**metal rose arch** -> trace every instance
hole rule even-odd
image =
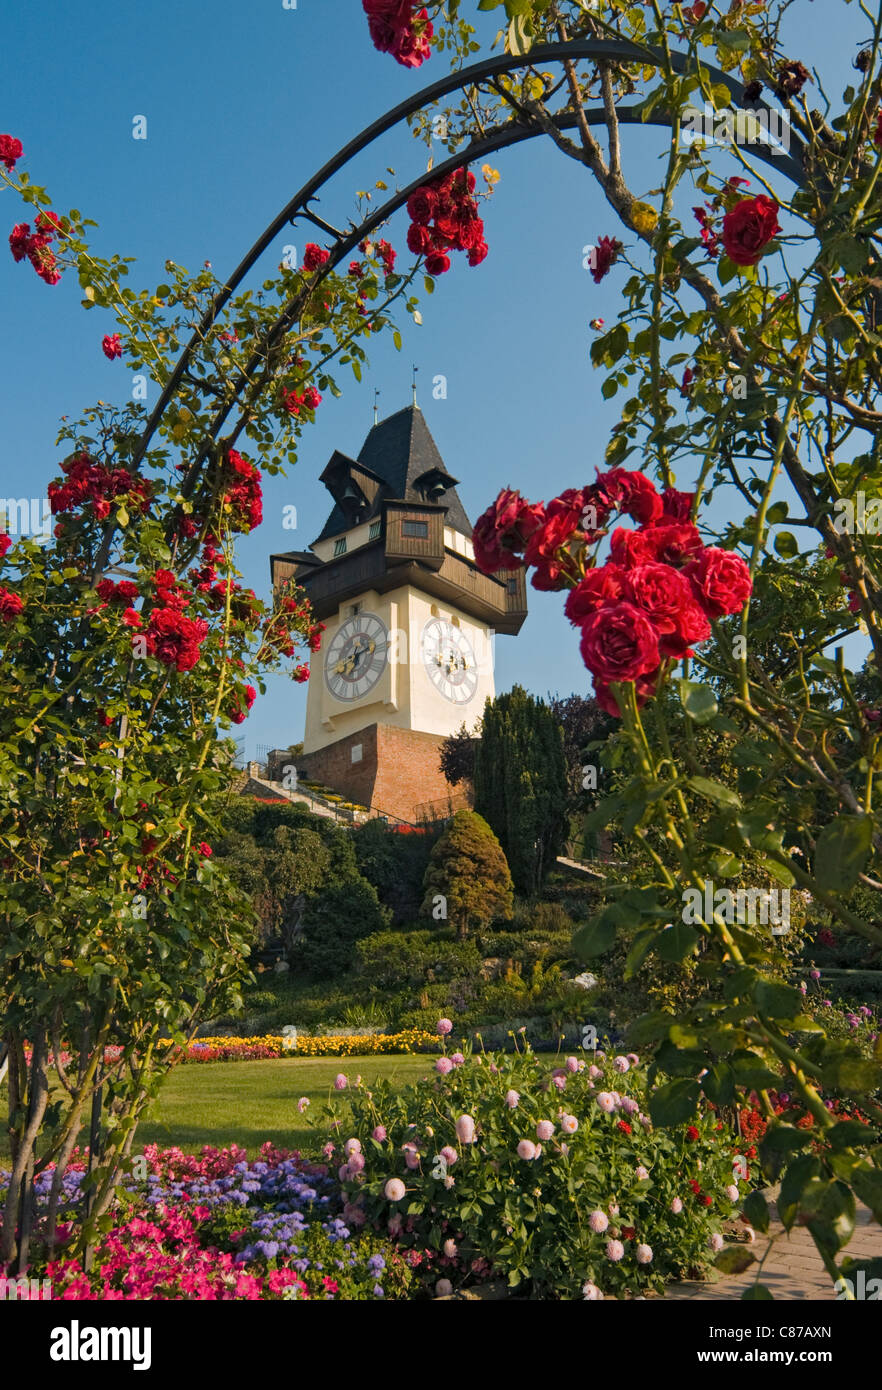
[[[239,397],[274,347],[278,348],[305,305],[322,281],[374,230],[405,205],[410,195],[426,181],[425,171],[357,225],[341,231],[320,217],[311,206],[337,173],[386,132],[444,96],[510,72],[539,64],[588,59],[635,62],[662,68],[667,62],[679,75],[691,70],[687,56],[675,52],[665,55],[656,50],[624,40],[577,39],[537,46],[524,55],[502,55],[470,65],[428,86],[386,112],[345,145],[295,194],[250,248],[199,323],[163,389],[135,449],[133,465],[140,463],[193,357],[231,297],[279,234],[302,218],[333,238],[328,260],[311,276],[307,285],[287,303],[236,380],[229,401],[215,414],[204,442],[181,482],[182,495],[189,496],[196,482],[200,466],[209,455]],[[513,120],[472,142],[430,171],[435,179],[496,151],[548,133],[545,128]],[[795,155],[763,141],[746,139],[740,143],[753,155],[802,186],[806,173],[804,144],[794,136]],[[671,126],[673,115],[658,105],[647,116],[638,105],[616,105],[616,120],[623,124]],[[584,119],[590,125],[606,124],[607,116],[602,106],[563,111],[553,121],[556,131],[571,130]],[[700,72],[717,86],[726,86],[735,102],[743,106],[744,84],[720,70],[702,63]],[[764,101],[751,102],[751,111],[773,114]],[[232,444],[242,427],[241,423],[226,442]]]

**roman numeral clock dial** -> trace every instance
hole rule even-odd
[[[435,618],[426,623],[422,636],[422,658],[429,678],[445,699],[455,704],[466,704],[472,699],[477,688],[478,678],[475,655],[469,640],[461,630],[454,624]]]
[[[325,679],[329,690],[339,701],[355,701],[368,693],[377,683],[385,668],[388,654],[388,632],[381,619],[371,613],[361,613],[345,621],[339,628],[326,649],[325,664]]]

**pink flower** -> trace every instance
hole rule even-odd
[[[467,1114],[462,1114],[456,1122],[456,1133],[460,1143],[467,1144],[475,1143],[475,1123],[473,1118]]]
[[[547,1120],[543,1120],[538,1123],[536,1128],[537,1136],[541,1141],[547,1141],[551,1139],[554,1133],[554,1127],[553,1123]]]
[[[415,1170],[419,1167],[420,1159],[418,1152],[414,1149],[408,1148],[405,1154],[405,1159],[406,1165],[409,1170]],[[362,1163],[365,1161],[362,1158]]]
[[[444,1242],[443,1249],[444,1255],[451,1259],[455,1258],[458,1252],[454,1239],[448,1239]]]
[[[637,1054],[631,1053],[627,1055],[627,1059],[631,1064],[632,1067],[636,1067],[639,1063],[639,1058]]]
[[[602,1234],[608,1228],[609,1222],[607,1215],[601,1210],[598,1209],[590,1213],[588,1220],[589,1226],[593,1233]]]
[[[403,1181],[397,1178],[392,1178],[385,1183],[384,1194],[388,1200],[394,1202],[400,1201],[405,1195],[406,1189]]]
[[[435,1064],[435,1069],[439,1074],[444,1075],[448,1074],[453,1068],[453,1061],[445,1055],[438,1058]]]
[[[308,1097],[303,1096],[298,1100],[297,1105],[298,1112],[302,1114],[310,1106],[310,1101]]]
[[[630,1069],[630,1064],[627,1057],[619,1055],[614,1058],[612,1064],[615,1071],[623,1074]]]
[[[517,1146],[517,1152],[519,1157],[524,1160],[531,1160],[535,1158],[537,1153],[536,1145],[531,1141],[527,1139],[522,1139]]]
[[[730,1202],[734,1203],[738,1201],[740,1194],[737,1185],[732,1184],[726,1187],[726,1194]]]
[[[719,1252],[723,1247],[724,1243],[723,1236],[718,1233],[713,1233],[709,1238],[709,1245],[712,1251]]]
[[[624,1245],[618,1240],[611,1239],[607,1242],[606,1249],[607,1257],[613,1262],[618,1262],[624,1257]]]
[[[576,1073],[580,1071],[584,1068],[584,1062],[573,1056],[566,1057],[565,1067],[568,1072],[572,1073]]]
[[[516,1091],[511,1089],[506,1092],[505,1101],[507,1107],[513,1109],[517,1107],[520,1099],[520,1094]]]
[[[443,1036],[448,1034],[452,1031],[453,1025],[451,1021],[446,1018],[441,1018],[436,1025],[436,1031]]]
[[[450,1060],[454,1067],[457,1067],[463,1065],[465,1061],[464,1054],[457,1052],[451,1055]]]
[[[562,1075],[555,1075],[552,1079],[552,1083],[558,1091],[563,1091],[566,1086],[566,1078]]]
[[[566,1134],[572,1134],[576,1132],[578,1128],[578,1121],[575,1116],[566,1113],[562,1115],[560,1120],[561,1128]]]
[[[115,333],[114,335],[105,335],[102,340],[102,350],[105,356],[111,361],[122,356],[123,352],[120,335]]]
[[[601,1069],[595,1065],[592,1064],[588,1069],[588,1073],[589,1077],[595,1080],[601,1077],[603,1073]]]
[[[670,1209],[673,1214],[680,1214],[683,1209],[683,1202],[679,1197],[675,1197],[671,1203]]]
[[[453,1165],[458,1159],[458,1153],[456,1149],[448,1145],[442,1148],[439,1155],[444,1159],[448,1167]]]
[[[638,1244],[635,1253],[638,1264],[648,1264],[652,1262],[653,1256],[652,1248],[646,1244]]]
[[[587,1301],[598,1301],[603,1300],[603,1294],[597,1286],[589,1281],[584,1284],[582,1288],[583,1297]]]
[[[649,1172],[644,1166],[640,1165],[635,1169],[635,1175],[640,1182],[649,1178]]]
[[[450,1280],[446,1278],[440,1278],[435,1285],[435,1293],[437,1298],[448,1297],[453,1294],[453,1286]]]
[[[372,1132],[372,1137],[376,1142],[380,1143],[384,1142],[387,1137],[387,1129],[382,1125],[377,1125]]]
[[[334,1089],[339,1091],[347,1088],[348,1084],[348,1079],[345,1074],[340,1073],[335,1077],[334,1084]]]
[[[449,1190],[453,1188],[455,1184],[455,1180],[452,1176],[448,1174],[443,1180],[443,1184],[445,1189]]]
[[[605,1092],[601,1092],[596,1098],[598,1104],[603,1111],[608,1114],[613,1113],[616,1108],[616,1100],[614,1094]]]

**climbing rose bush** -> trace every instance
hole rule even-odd
[[[649,1121],[646,1071],[637,1056],[546,1058],[531,1053],[485,1054],[463,1049],[438,1059],[432,1074],[397,1094],[387,1084],[348,1087],[349,1115],[330,1105],[331,1137],[325,1151],[349,1197],[345,1219],[397,1240],[404,1247],[435,1252],[431,1267],[454,1288],[492,1274],[534,1298],[619,1297],[661,1287],[669,1280],[704,1269],[723,1243],[722,1226],[740,1211],[729,1134],[711,1110],[688,1126],[656,1130]]]
[[[510,489],[504,489],[475,525],[473,534],[476,562],[486,574],[527,566],[533,570],[532,585],[539,590],[569,590],[564,611],[580,632],[580,653],[594,680],[594,695],[604,710],[618,718],[622,709],[611,687],[633,683],[638,706],[655,693],[673,664],[694,654],[693,645],[710,637],[712,620],[741,611],[753,588],[749,566],[737,553],[705,545],[690,515],[694,495],[669,488],[661,492],[645,474],[619,468],[597,475],[596,482],[581,489],[569,489],[547,504],[531,504]],[[616,515],[639,522],[636,528],[609,525]],[[599,565],[597,552],[608,537],[608,560]]]

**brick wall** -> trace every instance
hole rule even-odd
[[[457,794],[457,789],[450,786],[439,769],[438,762],[443,736],[374,724],[325,748],[299,757],[296,764],[304,779],[322,783],[348,799],[408,821],[415,821],[418,806]],[[362,748],[362,761],[353,764],[351,756],[352,747],[360,744]]]

